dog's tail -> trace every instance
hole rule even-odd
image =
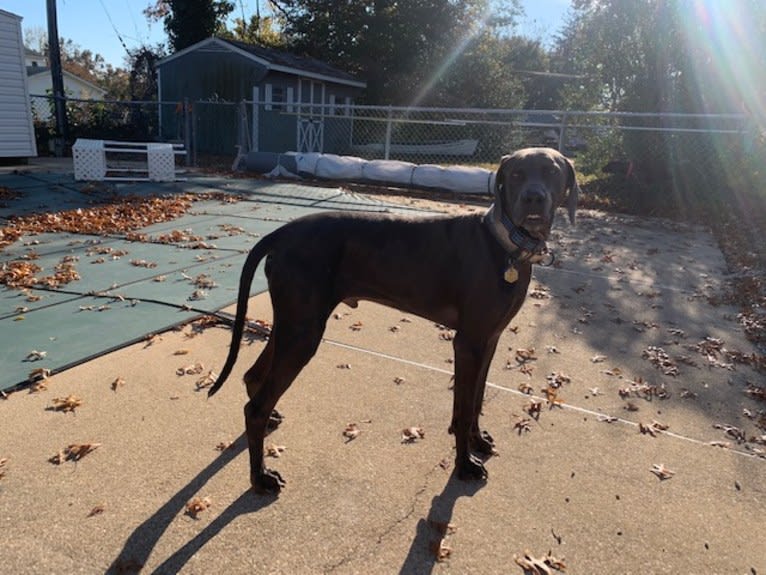
[[[260,240],[250,251],[245,261],[240,278],[235,319],[232,328],[232,336],[228,356],[219,376],[208,392],[208,397],[212,396],[219,390],[230,374],[236,362],[244,330],[251,286],[255,273],[260,262],[273,248],[274,233]]]

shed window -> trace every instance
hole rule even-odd
[[[286,102],[285,88],[282,86],[276,86],[269,84],[265,84],[265,97],[266,101],[265,110],[274,110],[278,111],[283,109]]]

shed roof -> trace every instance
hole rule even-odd
[[[312,58],[300,56],[286,51],[217,37],[211,37],[186,48],[162,59],[156,65],[160,67],[178,58],[195,51],[210,49],[226,49],[239,54],[271,70],[324,81],[334,82],[360,88],[365,88],[367,84],[352,75],[325,62]]]

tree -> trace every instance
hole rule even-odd
[[[518,0],[411,0],[407,2],[392,0],[361,0],[353,2],[338,2],[331,0],[276,0],[271,3],[284,19],[284,31],[294,51],[327,61],[364,78],[368,85],[366,99],[369,103],[415,104],[433,105],[450,101],[470,105],[471,100],[480,100],[483,92],[474,85],[468,89],[463,84],[458,94],[448,86],[460,80],[449,72],[453,69],[471,70],[470,60],[496,56],[496,35],[511,25],[518,12]],[[480,67],[491,68],[491,63],[483,61]]]
[[[144,11],[146,17],[154,21],[162,21],[173,51],[178,51],[198,42],[224,31],[226,18],[234,9],[234,3],[227,0],[156,0],[154,4],[147,7]]]
[[[280,30],[279,18],[272,16],[266,16],[262,17],[258,14],[252,14],[249,20],[237,17],[234,21],[234,27],[230,30],[228,29],[220,33],[220,37],[229,38],[251,44],[260,45],[275,48],[286,48],[286,39]]]

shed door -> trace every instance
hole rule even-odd
[[[323,108],[325,85],[321,82],[300,78],[298,88],[298,97],[297,152],[321,152],[323,148],[324,106]]]

